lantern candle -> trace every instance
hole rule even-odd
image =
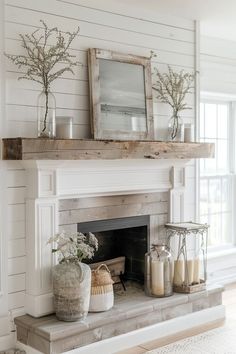
[[[184,281],[184,274],[185,276],[184,267],[184,260],[176,260],[174,263],[174,284],[177,285],[182,285]]]
[[[164,263],[161,261],[155,261],[153,260],[151,264],[151,271],[152,293],[153,295],[162,296],[164,295]]]
[[[200,281],[200,262],[199,258],[196,258],[194,261],[194,266],[193,281],[195,283],[199,283]]]
[[[192,260],[187,260],[187,265],[186,263],[187,268],[186,273],[186,281],[188,284],[192,284],[193,283],[194,271],[194,261]]]

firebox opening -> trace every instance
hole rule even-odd
[[[112,219],[78,223],[77,231],[85,233],[93,232],[97,238],[99,243],[99,248],[93,259],[88,261],[87,263],[94,263],[108,260],[125,255],[125,272],[123,278],[125,280],[130,280],[144,283],[144,256],[148,248],[149,220],[149,216],[142,216]]]

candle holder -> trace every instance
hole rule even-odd
[[[173,295],[173,288],[172,284],[173,278],[173,262],[171,254],[167,246],[165,245],[153,245],[150,252],[146,253],[145,258],[145,292],[148,296],[159,297],[165,297]]]
[[[57,116],[56,119],[56,138],[63,139],[72,139],[73,135],[72,130],[72,126],[73,118],[68,116]]]
[[[193,124],[189,123],[185,123],[184,126],[184,142],[193,142],[194,140],[194,128]]]
[[[207,272],[207,249],[208,231],[209,225],[190,222],[186,222],[184,223],[169,223],[165,225],[167,232],[168,246],[172,249],[178,250],[176,251],[174,257],[174,271],[173,288],[175,292],[182,293],[191,293],[201,291],[206,288]]]

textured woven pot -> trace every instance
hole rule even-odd
[[[93,270],[92,269],[91,292],[90,303],[89,308],[89,312],[97,312],[106,311],[112,308],[114,304],[113,280],[112,280],[110,272],[106,264],[101,264],[97,269]]]
[[[89,266],[83,263],[73,264],[72,262],[67,264],[60,264],[56,265],[53,269],[53,282],[54,304],[56,315],[59,320],[68,321],[73,321],[82,320],[86,318],[88,312],[90,299],[91,279],[91,271]]]

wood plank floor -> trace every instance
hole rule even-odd
[[[178,340],[195,335],[207,330],[212,329],[219,326],[223,324],[222,322],[217,322],[209,326],[205,326],[205,328],[197,328],[184,333],[180,333],[176,338],[172,337],[172,340],[166,341],[166,338],[162,343],[158,340],[146,343],[118,353],[116,354],[143,354],[150,350],[156,349],[157,348],[171,343]],[[226,321],[231,323],[235,326],[236,331],[235,319],[236,321],[236,283],[229,285],[225,287],[225,291],[223,294],[223,303],[226,308]]]

